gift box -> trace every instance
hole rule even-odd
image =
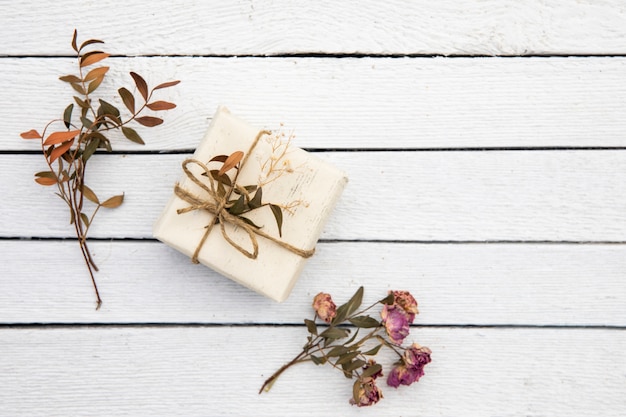
[[[190,257],[193,262],[200,263],[237,282],[261,294],[280,302],[288,297],[308,258],[313,255],[317,241],[328,218],[347,182],[347,176],[340,170],[311,154],[292,145],[290,135],[257,129],[231,113],[226,107],[219,107],[204,138],[194,154],[182,163],[182,177],[153,230],[154,237]]]

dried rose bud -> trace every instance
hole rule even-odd
[[[375,385],[375,378],[369,377],[356,380],[353,394],[353,398],[350,399],[350,404],[359,406],[357,407],[370,406],[376,404],[379,400],[383,398],[382,391]]]
[[[331,297],[330,294],[319,292],[315,297],[312,305],[315,311],[320,318],[329,324],[336,315],[336,306]]]
[[[417,302],[413,296],[407,291],[393,291],[394,299],[394,305],[395,305],[401,308],[408,314],[409,318],[409,323],[413,323],[414,318],[416,314],[418,314]]]
[[[393,343],[400,345],[409,333],[409,320],[410,316],[401,308],[395,305],[385,305],[381,311],[382,322],[386,331]]]
[[[393,368],[388,377],[387,382],[388,385],[396,388],[400,385],[410,385],[413,383],[418,381],[424,374],[424,366],[431,362],[431,350],[414,343],[410,348],[406,350],[400,362],[400,364]]]

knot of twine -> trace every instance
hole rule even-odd
[[[191,206],[177,210],[178,214],[204,209],[215,216],[212,222],[205,227],[205,232],[195,250],[191,259],[193,263],[198,263],[198,257],[199,253],[216,223],[220,224],[222,235],[227,242],[245,256],[251,259],[256,259],[259,253],[257,235],[269,240],[283,248],[304,258],[312,257],[316,249],[305,250],[298,248],[272,236],[253,226],[235,215],[228,213],[226,206],[234,189],[245,190],[236,184],[237,178],[252,151],[262,136],[272,134],[268,131],[262,130],[258,134],[240,164],[229,191],[220,196],[209,169],[204,163],[192,158],[187,159],[182,163],[182,167],[187,177],[207,193],[209,197],[199,197],[176,184],[174,191],[177,197],[190,204]],[[225,229],[226,222],[246,232],[252,245],[252,252],[246,249],[231,239]],[[201,175],[206,175],[209,180],[210,187],[189,169],[188,164],[194,164],[198,166],[204,171]]]

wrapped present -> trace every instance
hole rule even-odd
[[[277,301],[286,300],[307,260],[313,253],[323,227],[347,182],[346,174],[313,155],[292,145],[289,135],[257,129],[229,112],[225,107],[220,107],[213,118],[207,133],[194,155],[182,163],[183,178],[175,187],[173,195],[153,229],[154,237],[189,256],[193,262],[203,264],[253,290]]]

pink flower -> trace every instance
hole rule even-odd
[[[336,315],[336,305],[332,300],[331,295],[326,293],[320,292],[314,298],[312,306],[319,317],[329,324]]]
[[[409,323],[413,323],[414,318],[416,314],[418,314],[417,302],[413,296],[407,291],[393,291],[394,299],[394,305],[400,307],[406,312],[409,317]]]
[[[382,323],[384,324],[386,331],[393,343],[398,344],[402,344],[403,340],[409,333],[409,320],[410,316],[400,307],[393,305],[385,305],[381,312]]]
[[[388,377],[387,382],[388,385],[396,388],[400,385],[410,385],[413,383],[418,381],[424,374],[424,366],[431,362],[431,350],[414,343],[410,348],[406,350],[399,364],[393,368]]]
[[[359,406],[357,407],[370,406],[376,404],[379,400],[383,398],[382,391],[376,386],[374,377],[366,377],[355,382],[355,387],[353,396],[350,400],[350,404]]]

